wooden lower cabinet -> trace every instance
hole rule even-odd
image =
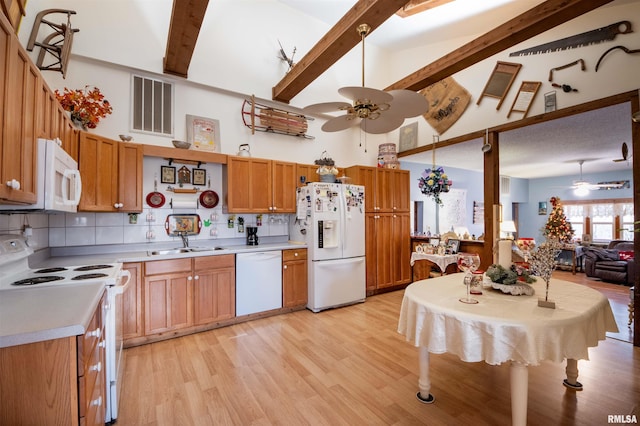
[[[193,327],[210,324],[235,317],[235,255],[212,256],[144,262],[144,336],[156,336],[179,330],[188,330]]]
[[[410,250],[410,213],[384,213],[380,214],[366,213],[365,218],[366,249],[367,291],[370,293],[380,289],[411,283]]]
[[[291,249],[289,250],[283,250],[282,255],[283,271],[282,275],[283,293],[283,308],[290,308],[302,306],[306,306],[308,300],[307,257],[307,249]]]
[[[145,335],[158,334],[191,326],[193,322],[192,317],[192,283],[193,279],[191,262],[189,258],[145,262],[144,294],[145,308]]]
[[[143,287],[142,276],[143,270],[142,263],[125,263],[122,268],[130,272],[131,278],[126,290],[120,298],[116,298],[117,304],[116,311],[117,315],[116,322],[116,326],[121,332],[125,348],[129,340],[144,336],[143,309]]]
[[[80,336],[63,338],[4,348],[0,349],[0,377],[2,378],[0,412],[0,424],[5,425],[33,424],[42,425],[50,424],[71,425],[104,425],[106,392],[104,333],[104,313],[105,301],[103,297],[92,317],[86,334]]]
[[[213,323],[217,321],[235,318],[235,255],[220,255],[222,256],[200,257],[194,258],[194,265],[195,279],[193,299],[194,303],[194,325],[201,325]]]

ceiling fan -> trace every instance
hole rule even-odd
[[[368,24],[361,24],[356,29],[362,40],[362,87],[354,86],[340,88],[338,92],[345,97],[351,99],[354,103],[340,102],[332,102],[313,104],[302,109],[306,113],[323,113],[343,111],[347,113],[330,119],[320,128],[326,132],[333,132],[340,131],[358,125],[365,133],[380,134],[389,132],[401,126],[405,118],[414,117],[424,113],[429,110],[429,105],[424,96],[409,90],[396,90],[386,91],[365,87],[364,68],[364,38],[370,32],[371,28]]]
[[[591,190],[606,189],[615,189],[623,187],[623,183],[603,183],[593,184],[583,179],[582,171],[582,167],[585,160],[578,160],[580,167],[580,179],[573,182],[573,186],[571,187],[574,191],[575,195],[587,195]]]
[[[623,141],[621,149],[622,157],[622,158],[612,160],[615,162],[619,162],[628,161],[631,157],[631,155],[629,155],[628,147],[625,141],[624,143]]]

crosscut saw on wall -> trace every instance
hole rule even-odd
[[[510,53],[510,57],[545,53],[570,49],[604,42],[614,40],[618,34],[625,34],[633,32],[630,21],[621,21],[616,23],[597,29],[533,47],[526,49]]]

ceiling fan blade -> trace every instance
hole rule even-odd
[[[377,119],[364,119],[360,124],[361,129],[367,133],[374,134],[378,134],[387,133],[394,130],[402,125],[404,121],[404,117],[393,115],[388,115],[384,113]]]
[[[341,131],[353,126],[355,126],[360,123],[361,119],[356,117],[352,115],[344,115],[327,120],[322,126],[320,130],[327,132],[332,132]]]
[[[423,114],[429,110],[429,103],[423,95],[409,90],[394,90],[387,92],[393,96],[393,99],[390,104],[391,105],[390,109],[397,115],[405,117],[414,117]]]
[[[346,97],[354,101],[366,99],[375,104],[380,104],[389,103],[393,100],[393,96],[387,92],[376,89],[364,87],[353,86],[349,87],[344,87],[339,89],[338,91],[341,95]]]
[[[323,103],[314,104],[307,106],[303,108],[303,112],[308,113],[325,113],[339,111],[343,110],[347,110],[353,106],[349,103],[343,102],[327,102]]]

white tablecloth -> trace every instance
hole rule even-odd
[[[537,299],[545,294],[545,283],[540,279],[533,285],[536,291],[535,296],[512,296],[493,290],[485,290],[482,295],[471,295],[481,302],[477,304],[466,304],[459,302],[458,298],[466,296],[466,288],[462,283],[464,274],[450,274],[442,277],[415,282],[406,288],[399,320],[398,331],[417,347],[426,347],[429,352],[438,354],[448,352],[458,355],[463,361],[472,362],[484,361],[494,366],[510,360],[530,365],[536,365],[545,360],[561,362],[565,359],[588,359],[588,348],[597,346],[599,340],[604,340],[606,331],[617,332],[617,326],[607,298],[599,292],[584,286],[552,278],[550,285],[549,299],[556,302],[556,309],[537,307]]]
[[[443,273],[449,264],[457,263],[457,255],[442,255],[413,252],[411,256],[410,264],[413,266],[416,260],[422,260],[426,259],[437,265]]]

